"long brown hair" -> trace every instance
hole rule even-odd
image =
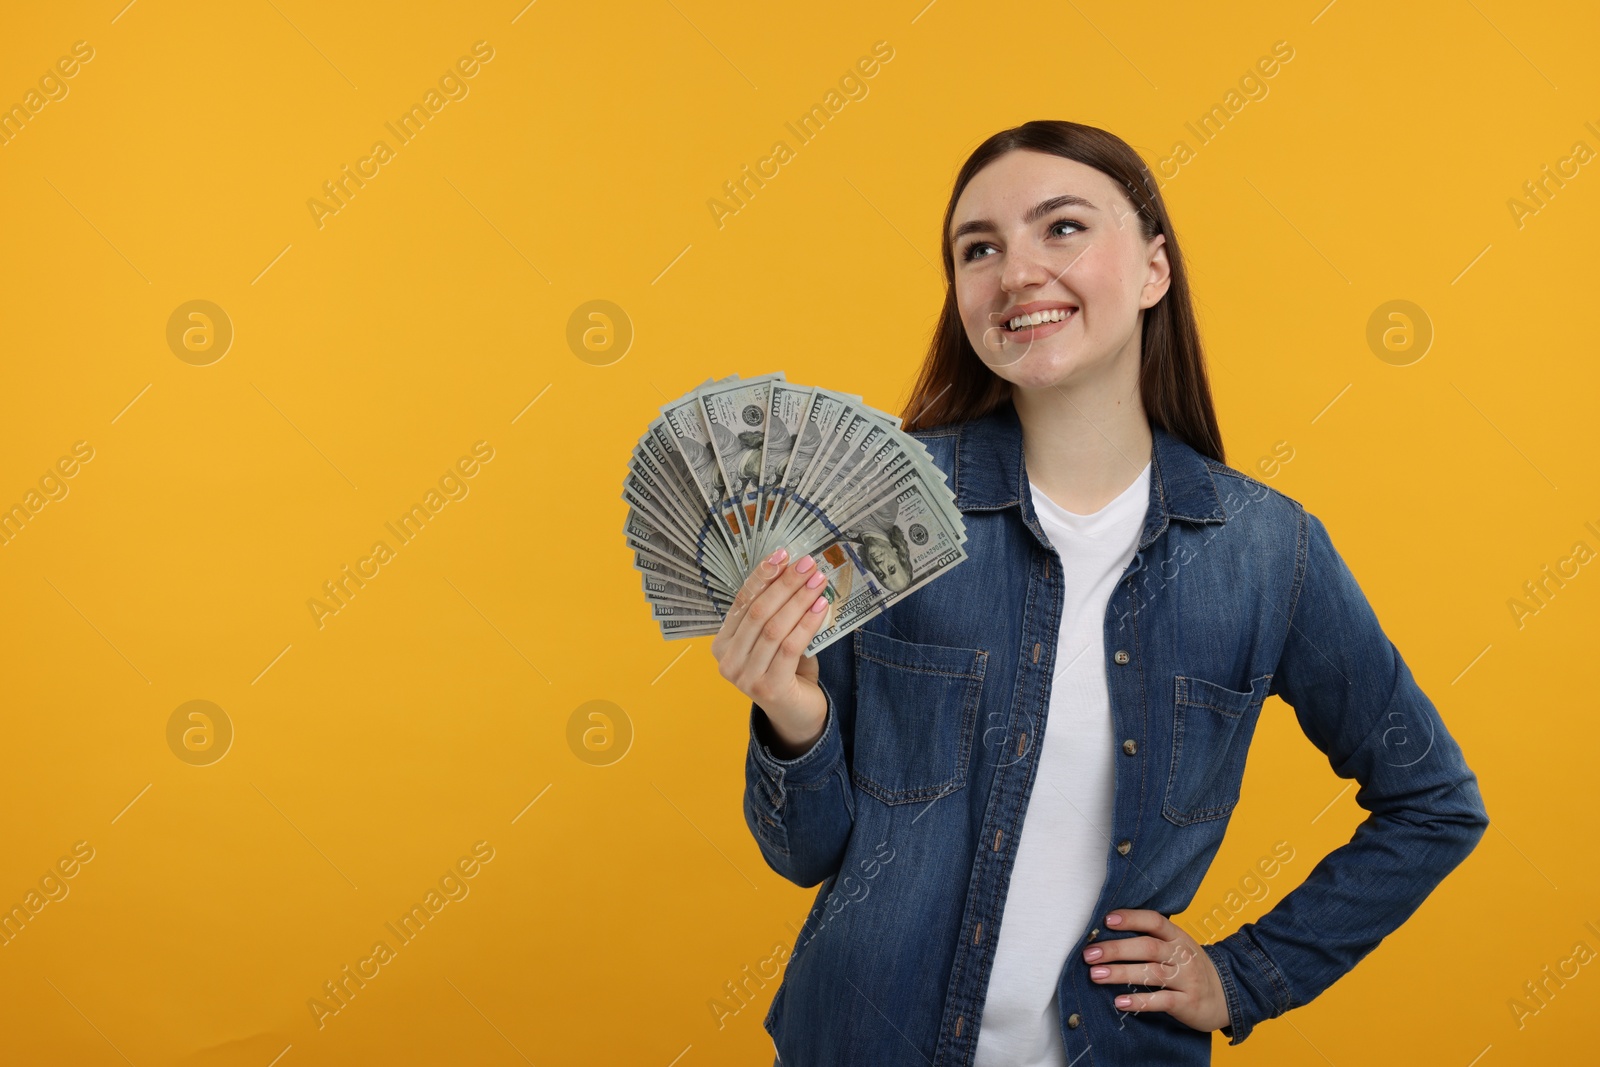
[[[1161,300],[1145,311],[1141,348],[1140,393],[1148,419],[1204,455],[1225,463],[1223,445],[1213,405],[1184,261],[1160,190],[1141,157],[1124,140],[1105,130],[1068,121],[1042,119],[989,136],[967,159],[956,178],[941,228],[942,257],[947,283],[944,303],[923,364],[904,409],[902,428],[908,432],[983,417],[1011,399],[1012,384],[992,371],[973,350],[960,317],[955,288],[951,224],[959,196],[977,173],[1003,154],[1021,148],[1050,153],[1094,167],[1111,177],[1125,192],[1136,209],[1146,241],[1164,233],[1171,284]]]

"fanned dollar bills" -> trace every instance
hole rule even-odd
[[[902,420],[864,404],[859,396],[790,383],[778,372],[757,377],[710,380],[662,407],[633,452],[621,497],[629,506],[624,531],[655,619],[667,639],[717,634],[739,588],[758,563],[781,546],[789,549],[788,563],[810,553],[828,580],[821,592],[828,600],[826,617],[804,653],[812,655],[967,558],[964,525],[947,482],[921,442],[900,429]]]

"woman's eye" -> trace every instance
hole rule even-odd
[[[968,246],[962,255],[962,262],[970,262],[978,258],[985,258],[977,254],[983,249],[993,249],[992,245],[987,242],[978,241]],[[1052,235],[1057,235],[1058,228],[1064,226],[1074,227],[1074,232],[1086,229],[1083,225],[1073,220],[1062,218],[1051,224],[1049,231]],[[1063,233],[1058,236],[1068,236],[1069,234]]]

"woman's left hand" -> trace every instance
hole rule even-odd
[[[1089,945],[1082,953],[1093,981],[1107,985],[1128,984],[1163,986],[1157,991],[1116,995],[1114,1005],[1123,1011],[1163,1011],[1192,1028],[1210,1032],[1229,1025],[1225,992],[1215,966],[1196,940],[1158,911],[1139,909],[1118,909],[1107,915],[1107,928],[1140,932],[1147,935],[1109,940]]]

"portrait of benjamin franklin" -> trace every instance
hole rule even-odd
[[[854,546],[856,552],[878,583],[891,594],[902,592],[913,583],[910,545],[904,532],[895,522],[899,504],[892,498],[876,511],[867,513],[841,530],[842,536],[833,539],[830,544],[848,543]]]
[[[898,526],[890,525],[886,532],[875,529],[863,529],[856,535],[862,546],[863,555],[869,569],[883,586],[893,593],[901,592],[911,584],[912,578],[909,547],[904,534]]]

